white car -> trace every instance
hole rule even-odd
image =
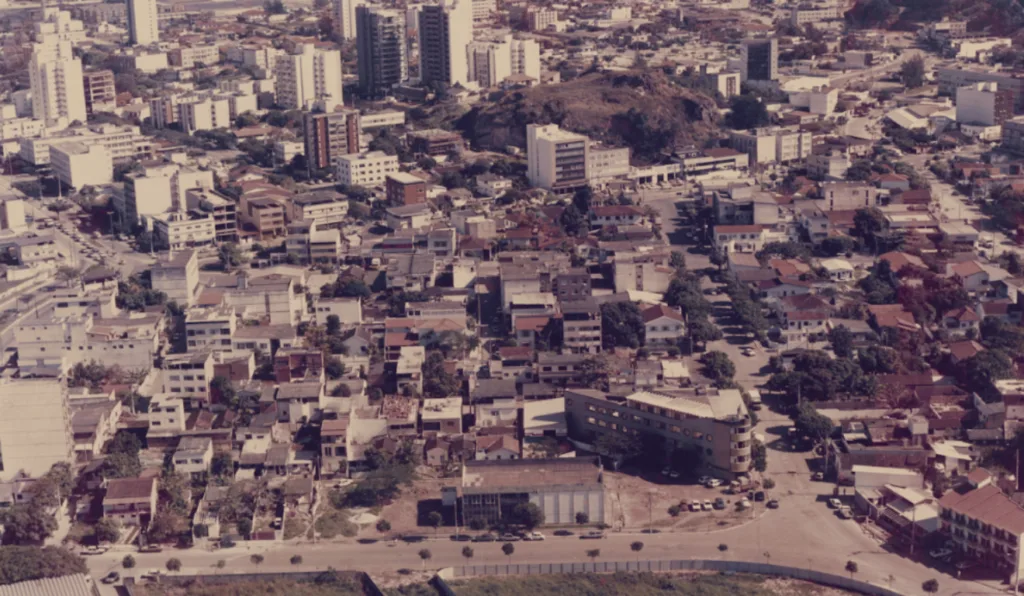
[[[545,540],[545,534],[535,531],[527,533],[523,536],[523,541],[541,541]]]
[[[828,501],[828,506],[833,509],[837,509],[841,508],[842,504],[840,500],[836,498],[830,498]]]
[[[700,511],[702,507],[701,501],[696,499],[692,499],[690,503],[690,510],[693,511]]]
[[[140,579],[144,580],[155,581],[157,580],[161,573],[159,569],[153,568],[140,575]]]
[[[705,499],[702,504],[702,510],[707,511],[712,511],[713,509],[713,505],[711,500],[707,499]]]
[[[704,484],[708,488],[716,488],[722,485],[722,480],[715,478],[711,478]]]
[[[698,483],[702,485],[706,485],[709,480],[713,479],[709,476],[702,476],[698,479]]]

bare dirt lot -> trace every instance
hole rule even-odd
[[[754,503],[751,509],[737,511],[736,503],[743,497],[736,495],[728,495],[723,492],[724,487],[709,489],[699,485],[671,480],[653,482],[631,474],[606,470],[604,475],[610,508],[609,523],[615,528],[629,529],[651,527],[663,530],[690,531],[709,531],[737,525],[756,517],[764,510],[764,503]],[[727,506],[724,510],[702,511],[690,511],[688,506],[680,507],[682,511],[675,517],[669,514],[669,509],[675,505],[689,504],[692,499],[713,501],[719,497],[724,498]]]

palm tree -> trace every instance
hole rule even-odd
[[[631,550],[637,554],[637,563],[639,560],[639,554],[644,547],[644,543],[641,541],[635,541],[630,544]]]
[[[845,566],[845,570],[850,573],[851,580],[853,579],[853,575],[859,571],[858,565],[855,561],[849,560]]]
[[[587,549],[586,552],[586,556],[590,558],[594,562],[596,558],[600,556],[600,549]]]
[[[502,551],[509,559],[509,563],[511,563],[511,556],[515,553],[515,548],[512,543],[506,542],[502,547]]]
[[[422,565],[424,569],[426,561],[432,558],[432,554],[430,550],[426,548],[419,550],[418,555],[421,559]]]

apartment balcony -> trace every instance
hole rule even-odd
[[[731,435],[731,439],[733,443],[740,442],[745,442],[749,443],[752,439],[752,433],[750,429],[746,429],[746,432],[737,432]]]
[[[746,444],[746,446],[741,447],[734,444],[730,448],[730,457],[734,458],[739,456],[748,457],[748,459],[751,454],[751,448],[749,444]]]
[[[742,462],[734,461],[730,462],[730,471],[734,473],[740,474],[744,474],[749,472],[750,466],[750,460],[748,459]]]

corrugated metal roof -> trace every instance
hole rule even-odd
[[[93,580],[85,574],[76,574],[66,576],[28,581],[7,585],[0,585],[0,596],[95,596]]]

